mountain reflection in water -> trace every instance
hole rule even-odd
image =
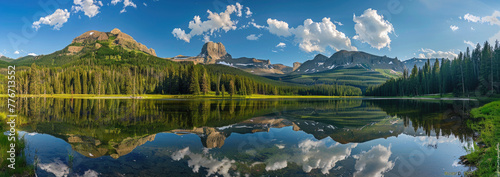
[[[455,105],[462,105],[467,101],[447,102],[427,102],[412,100],[317,99],[237,100],[121,100],[31,98],[18,100],[18,105],[28,107],[21,114],[21,130],[28,133],[26,137],[30,154],[28,161],[33,162],[35,153],[39,161],[37,175],[42,176],[75,176],[79,175],[102,176],[204,176],[208,175],[237,176],[283,175],[300,176],[306,175],[357,176],[440,176],[447,172],[470,170],[456,163],[459,156],[466,153],[462,146],[471,141],[474,134],[466,125],[467,116],[457,109]]]

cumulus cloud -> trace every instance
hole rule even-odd
[[[188,28],[191,30],[188,34],[180,28],[175,28],[171,33],[178,39],[183,40],[189,43],[191,38],[198,35],[203,35],[212,34],[217,31],[224,30],[226,33],[230,30],[235,30],[237,21],[233,21],[231,18],[231,14],[236,13],[237,16],[242,16],[242,10],[243,6],[237,2],[236,5],[228,5],[225,11],[220,13],[214,13],[207,9],[208,16],[206,21],[201,21],[200,16],[195,16],[191,22],[190,20]]]
[[[335,21],[333,22],[340,26],[344,26],[343,25],[342,23],[338,21]]]
[[[454,25],[451,25],[450,28],[452,31],[455,31],[459,29],[459,27]]]
[[[444,58],[453,59],[459,56],[452,51],[446,51],[448,52],[440,51],[435,51],[431,49],[423,49],[423,48],[418,51],[423,53],[418,54],[419,58]]]
[[[353,21],[356,23],[355,26],[356,35],[352,38],[367,43],[374,48],[380,49],[386,47],[390,48],[391,39],[388,34],[394,32],[393,26],[388,20],[384,20],[383,16],[378,14],[376,10],[370,8],[366,10],[361,16],[357,17],[354,14]]]
[[[267,28],[271,34],[274,34],[278,36],[288,37],[289,36],[294,36],[294,41],[299,44],[299,48],[307,52],[315,52],[313,51],[324,52],[328,46],[329,47],[337,51],[342,49],[349,50],[357,50],[357,48],[351,45],[351,41],[345,34],[341,32],[336,29],[336,25],[329,19],[331,18],[324,17],[321,22],[315,22],[310,19],[306,19],[303,24],[298,26],[294,28],[289,28],[288,23],[274,19],[268,19],[267,22],[268,26]]]
[[[253,12],[252,13],[249,7],[246,7],[246,13],[245,11],[246,17],[247,18],[248,18],[252,16]]]
[[[491,25],[499,25],[500,27],[500,21],[499,19],[500,15],[500,11],[497,11],[495,10],[492,15],[488,16],[481,17],[472,15],[468,13],[466,15],[465,14],[463,19],[470,22],[475,22],[488,23]]]
[[[464,40],[464,43],[471,46],[473,49],[475,46],[475,44],[473,42]]]
[[[464,15],[463,19],[470,22],[478,22],[482,19],[480,17],[472,15],[468,13]]]
[[[392,153],[389,147],[385,147],[379,144],[379,145],[372,147],[368,152],[364,152],[359,155],[353,156],[357,159],[355,166],[356,171],[353,176],[374,177],[381,177],[386,172],[393,169],[395,163],[389,160]]]
[[[53,162],[45,164],[38,164],[38,167],[43,170],[49,173],[52,173],[54,176],[59,177],[65,177],[70,175],[70,168],[60,160],[58,159]],[[90,170],[85,171],[83,175],[81,175],[81,176],[86,177],[97,177],[101,174],[93,170],[89,169]],[[80,176],[78,173],[76,176]]]
[[[63,24],[67,22],[70,16],[70,11],[69,13],[67,9],[61,10],[63,9],[57,9],[54,13],[41,18],[37,21],[33,22],[32,27],[33,29],[34,27],[37,31],[41,26],[39,25],[43,24],[51,26],[53,26],[53,29],[58,30],[63,26]]]
[[[257,35],[255,34],[251,34],[247,36],[246,39],[249,40],[257,40],[263,35],[261,34]]]
[[[126,7],[130,7],[128,6],[132,7],[137,8],[137,5],[133,2],[130,0],[112,0],[111,3],[113,5],[115,5],[123,1],[123,9],[119,12],[122,13],[126,12]]]
[[[29,56],[37,56],[37,54],[33,53],[28,53]]]
[[[20,52],[16,50],[14,53],[15,54],[20,54]]]
[[[100,13],[99,9],[102,4],[102,2],[101,1],[87,0],[74,0],[74,6],[72,6],[72,10],[75,14],[76,13],[80,11],[83,11],[85,15],[91,18]]]
[[[304,172],[308,173],[315,169],[320,169],[323,174],[329,174],[330,170],[335,167],[336,163],[349,157],[353,148],[354,148],[358,145],[356,143],[347,145],[337,144],[329,146],[325,143],[331,139],[326,139],[320,140],[312,140],[308,139],[300,142],[294,154],[290,156],[285,154],[272,156],[270,159],[266,160],[266,170],[269,171],[274,170],[278,170],[287,167],[287,162],[292,162],[302,166]]]
[[[322,22],[314,22],[310,19],[305,20],[303,25],[301,25],[296,28],[290,30],[295,36],[295,42],[299,43],[299,47],[303,50],[307,52],[314,52],[312,51],[324,52],[328,46],[329,47],[337,51],[342,49],[349,50],[357,50],[357,48],[351,45],[350,39],[343,33],[337,30],[335,25],[330,21],[330,18],[322,18]]]
[[[268,20],[267,18],[267,23],[269,27],[269,32],[278,36],[282,36],[286,37],[291,35],[291,33],[289,30],[288,23],[274,19],[269,18]]]
[[[54,174],[57,177],[61,177],[70,175],[69,174],[70,170],[67,165],[65,165],[62,161],[58,160],[55,160],[54,162],[46,164],[38,164],[38,167],[43,170],[50,173]]]
[[[278,47],[282,48],[286,47],[286,44],[282,42],[281,42],[275,46]]]
[[[186,156],[189,157],[188,164],[188,166],[192,168],[194,173],[198,173],[200,168],[201,167],[206,168],[207,174],[208,172],[207,176],[216,175],[214,174],[219,174],[225,177],[227,177],[231,176],[229,173],[230,168],[237,162],[234,160],[230,160],[226,158],[219,160],[215,159],[210,156],[208,157],[202,154],[192,153],[189,149],[189,147],[184,148],[184,149],[174,152],[171,157],[173,160],[178,161],[186,157]]]

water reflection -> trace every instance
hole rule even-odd
[[[19,106],[29,107],[21,115],[21,129],[32,134],[26,138],[31,152],[39,157],[38,176],[98,176],[160,176],[164,175],[203,176],[219,175],[226,176],[260,175],[321,176],[419,176],[423,175],[440,176],[445,171],[468,170],[455,162],[465,152],[461,146],[472,139],[474,132],[467,128],[467,116],[454,108],[454,103],[444,102],[424,102],[413,100],[314,99],[272,100],[108,100],[31,98],[18,101]],[[426,172],[415,173],[425,168]],[[33,154],[29,158],[33,162]]]

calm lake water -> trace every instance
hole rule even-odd
[[[459,157],[467,153],[464,147],[473,141],[475,133],[467,127],[467,107],[477,104],[469,101],[372,100],[368,99],[287,99],[265,100],[114,100],[32,98],[20,100],[19,106],[25,108],[21,114],[23,125],[17,128],[24,132],[28,151],[28,162],[33,163],[37,159],[37,176],[263,176],[443,176],[457,172],[463,173],[472,169],[459,164]]]

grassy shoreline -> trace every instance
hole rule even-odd
[[[498,164],[498,157],[500,153],[499,145],[500,143],[500,100],[497,100],[484,105],[481,107],[472,109],[470,113],[472,117],[482,119],[479,123],[469,125],[476,131],[480,132],[480,135],[473,148],[469,152],[469,154],[465,155],[465,159],[471,164],[477,167],[477,170],[474,171],[474,176],[500,176],[500,164]]]

